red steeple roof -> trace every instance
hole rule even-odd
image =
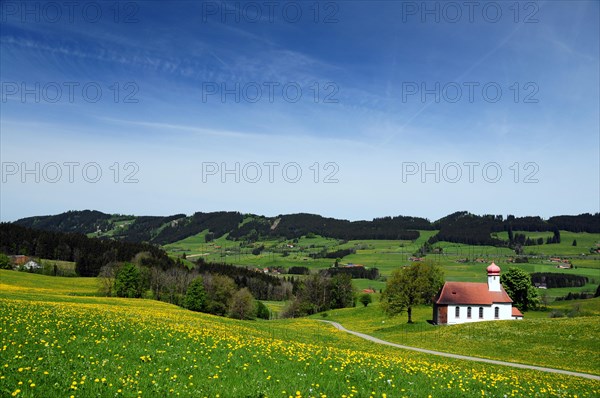
[[[487,267],[487,270],[488,276],[495,276],[493,275],[499,276],[500,274],[501,269],[494,263],[491,264],[491,265]]]

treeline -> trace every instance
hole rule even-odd
[[[555,301],[566,301],[573,300],[588,299],[596,297],[594,293],[583,292],[577,293],[570,292],[566,295],[561,297],[557,297]]]
[[[483,216],[474,215],[467,212],[458,212],[436,221],[435,225],[439,231],[437,234],[429,238],[428,242],[432,245],[439,241],[443,241],[473,245],[505,246],[506,242],[491,236],[491,232],[497,232],[503,230],[502,223],[502,216],[487,215]]]
[[[287,300],[293,295],[294,281],[289,281],[245,268],[217,263],[199,263],[192,270],[180,264],[165,269],[158,264],[146,253],[141,253],[132,259],[132,263],[139,271],[138,281],[131,293],[125,294],[119,290],[117,285],[111,284],[127,263],[113,262],[103,267],[99,276],[107,284],[103,285],[103,294],[130,297],[142,297],[145,291],[151,291],[152,296],[148,297],[178,305],[183,306],[184,297],[189,285],[194,278],[200,275],[204,276],[207,283],[217,276],[227,278],[234,282],[237,290],[247,288],[256,299],[280,301]],[[221,277],[218,281],[224,281]]]
[[[143,256],[137,256],[132,263],[110,263],[103,267],[99,276],[101,283],[101,291],[104,295],[131,298],[138,298],[142,297],[164,301],[195,311],[200,311],[221,316],[228,316],[241,319],[251,319],[257,316],[269,319],[269,310],[260,302],[256,302],[249,288],[241,286],[231,277],[221,274],[201,271],[197,269],[191,270],[182,266],[175,266],[168,269],[145,265]]]
[[[313,274],[302,281],[297,293],[294,298],[283,311],[282,317],[297,317],[309,315],[333,309],[351,307],[355,305],[356,293],[350,275],[345,274],[341,274],[331,277],[320,274]]]
[[[0,252],[8,254],[22,254],[46,259],[76,262],[76,272],[81,276],[97,276],[103,266],[112,262],[129,261],[142,251],[148,253],[155,263],[164,268],[171,267],[174,263],[161,248],[148,244],[90,238],[82,234],[45,231],[25,227],[10,223],[0,223]]]
[[[552,217],[546,221],[539,217],[516,217],[509,214],[505,220],[502,215],[485,215],[479,216],[464,211],[451,214],[433,223],[434,227],[440,231],[427,241],[431,244],[442,241],[475,245],[507,246],[511,247],[544,244],[560,243],[560,229],[575,232],[600,232],[600,213],[591,214],[587,213],[576,216],[560,216]],[[545,240],[539,238],[533,239],[522,233],[516,233],[512,231],[545,232],[552,232],[552,236],[548,236]],[[508,241],[493,237],[493,233],[508,231]]]
[[[310,253],[308,257],[315,259],[322,258],[326,258],[333,259],[342,258],[348,255],[355,254],[356,250],[355,248],[341,249],[336,250],[332,252],[327,252],[327,248],[323,248],[320,252],[314,253]]]
[[[591,214],[587,213],[574,216],[565,215],[552,217],[547,222],[555,226],[559,229],[573,232],[577,232],[600,233],[600,213]]]
[[[273,219],[268,219],[264,217],[257,217],[232,230],[229,235],[229,239],[255,241],[264,238],[273,238],[296,239],[310,234],[345,240],[368,239],[394,239],[413,240],[418,238],[419,234],[415,229],[432,229],[430,222],[425,219],[409,217],[391,217],[377,218],[371,221],[351,221],[323,217],[318,215],[299,213],[301,214],[283,215]]]
[[[545,221],[540,217],[537,216],[533,217],[530,216],[526,217],[516,217],[512,215],[509,215],[503,224],[503,230],[510,230],[510,229],[519,231],[538,232],[549,231],[552,229],[552,225]]]
[[[239,288],[248,288],[254,297],[261,300],[276,301],[282,301],[290,298],[294,289],[294,280],[286,280],[251,269],[239,266],[228,265],[223,263],[208,263],[200,259],[197,263],[195,271],[201,274],[214,274],[223,275],[232,278]]]
[[[509,241],[515,244],[519,244],[525,246],[541,245],[544,244],[544,238],[542,237],[535,239],[528,237],[524,234],[520,233],[515,233],[512,238],[513,239],[509,239]],[[510,232],[509,234],[509,238],[510,238]]]
[[[290,300],[290,303],[281,316],[292,317],[308,315],[331,309],[348,307],[355,305],[355,293],[350,275],[342,273],[334,276],[323,274],[313,274],[302,280],[291,278],[278,278],[248,269],[229,265],[212,263],[201,263],[191,270],[178,264],[168,269],[163,269],[152,262],[148,254],[140,253],[130,262],[113,262],[103,266],[99,276],[101,283],[101,293],[108,296],[135,298],[143,297],[164,301],[196,311],[200,311],[222,316],[229,316],[241,319],[250,319],[256,317],[269,318],[269,312],[259,300]]]
[[[415,229],[433,229],[431,224],[428,220],[420,218],[399,216],[393,217],[376,218],[371,221],[350,221],[324,217],[317,215],[301,213],[281,216],[280,215],[277,227],[270,231],[271,236],[280,236],[289,239],[299,238],[310,233],[332,238],[347,240],[370,239],[413,240],[419,238],[419,232]]]
[[[303,275],[307,275],[311,272],[310,271],[308,267],[300,266],[292,266],[288,268],[287,272],[288,274]]]
[[[208,229],[207,239],[215,239],[227,234],[229,239],[253,242],[265,238],[296,239],[310,234],[345,240],[377,239],[404,240],[416,240],[419,236],[418,230],[440,230],[429,239],[431,244],[441,240],[459,243],[500,246],[538,244],[539,239],[522,242],[509,242],[493,237],[492,234],[504,231],[548,232],[561,231],[600,233],[600,213],[556,216],[546,220],[536,216],[522,217],[495,215],[474,215],[464,211],[454,213],[433,222],[423,218],[402,216],[376,218],[370,221],[352,221],[323,217],[319,215],[303,213],[268,217],[229,212],[196,213],[189,217],[181,214],[165,217],[141,217],[108,215],[100,212],[87,210],[69,212],[53,216],[30,217],[14,222],[20,225],[52,231],[87,233],[98,231],[110,231],[115,238],[127,241],[163,244],[175,242]],[[131,222],[117,226],[119,220],[126,220]]]
[[[332,267],[321,271],[324,275],[333,277],[334,276],[342,274],[347,275],[354,279],[366,279],[375,280],[379,278],[380,274],[378,268],[368,268],[358,266],[360,267]]]
[[[546,273],[531,273],[532,284],[537,284],[544,283],[548,289],[549,288],[581,287],[584,286],[588,283],[588,278],[584,276],[570,274],[560,273]]]
[[[548,244],[553,244],[560,243],[561,241],[560,231],[555,227],[552,228],[553,236],[547,236],[545,241],[543,237],[531,238],[522,233],[513,233],[512,229],[508,229],[508,244],[510,247],[514,247],[517,245],[526,246],[541,245],[545,243]]]
[[[97,211],[85,210],[83,211],[70,211],[60,214],[52,216],[37,216],[20,219],[14,224],[30,228],[56,232],[62,232],[86,234],[94,232],[99,229],[108,225],[108,221],[113,216]]]

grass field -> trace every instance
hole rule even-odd
[[[56,278],[0,270],[0,396],[47,396],[84,397],[101,396],[132,397],[155,396],[222,397],[369,397],[528,396],[595,397],[600,391],[598,383],[591,380],[468,362],[425,355],[371,344],[311,319],[271,321],[238,321],[190,312],[167,304],[148,300],[116,299],[70,295],[95,292],[96,285],[79,278]]]
[[[600,298],[567,302],[562,302],[551,309],[559,309],[569,313],[575,305],[579,307],[579,314],[589,316],[570,318],[549,318],[550,312],[527,312],[523,321],[505,321],[483,322],[449,326],[434,326],[426,321],[433,319],[431,306],[420,306],[413,309],[413,324],[406,324],[406,315],[390,318],[381,311],[377,304],[329,311],[324,319],[320,313],[312,318],[336,321],[350,329],[373,335],[382,339],[401,344],[479,357],[600,374],[600,348],[597,343],[600,332]]]
[[[534,255],[567,256],[577,256],[583,254],[589,254],[589,249],[596,246],[600,241],[600,234],[584,233],[576,233],[565,231],[560,231],[561,242],[558,244],[548,244],[529,246],[524,247],[525,253]],[[514,231],[514,233],[521,233],[533,239],[551,237],[553,232],[540,232]],[[508,239],[508,232],[503,232],[496,235],[500,238],[506,240]],[[577,245],[573,247],[572,242],[576,240]]]
[[[57,274],[63,276],[76,276],[76,264],[75,262],[56,260],[45,259],[41,259],[41,264],[43,268],[49,270],[46,272],[52,272],[55,265],[57,269]]]
[[[293,266],[304,266],[314,269],[329,268],[333,263],[334,259],[311,259],[310,254],[319,252],[324,249],[328,251],[351,248],[356,249],[356,253],[344,257],[341,263],[355,263],[378,268],[383,276],[387,276],[396,268],[409,264],[408,258],[412,256],[430,236],[434,235],[437,231],[420,231],[420,237],[414,241],[380,240],[357,240],[344,243],[336,239],[319,237],[309,238],[303,237],[296,242],[281,240],[260,241],[245,247],[239,242],[228,240],[226,235],[209,243],[204,242],[207,230],[198,234],[163,247],[173,256],[180,256],[184,251],[189,261],[202,256],[208,261],[226,262],[233,264],[260,267],[270,267],[279,266],[287,268]],[[438,242],[434,246],[442,249],[442,253],[438,254],[429,253],[425,258],[444,267],[449,280],[477,281],[482,263],[460,263],[456,260],[468,258],[472,260],[478,258],[487,264],[493,261],[501,266],[508,264],[508,260],[515,255],[512,249],[487,246],[476,246],[446,242]],[[530,255],[570,257],[572,262],[577,268],[595,269],[600,279],[600,256],[589,256],[589,249],[600,242],[600,234],[576,233],[561,231],[562,240],[560,244],[555,244],[525,247],[525,252]],[[533,264],[510,264],[529,270],[534,265],[547,272],[553,265],[545,257]],[[264,245],[264,251],[259,255],[251,255],[252,249]],[[549,233],[525,233],[530,237],[545,236]],[[503,239],[508,239],[506,232],[496,234]],[[577,240],[578,246],[572,246],[572,240]]]

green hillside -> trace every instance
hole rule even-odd
[[[0,370],[0,391],[3,396],[96,396],[281,397],[334,397],[459,396],[463,397],[500,396],[526,396],[595,397],[599,391],[597,381],[574,377],[438,357],[377,345],[338,331],[332,327],[311,319],[272,321],[238,321],[190,312],[161,302],[145,300],[73,296],[73,293],[94,293],[93,279],[64,279],[0,270],[0,345],[3,349]],[[577,332],[569,348],[576,349],[585,342]],[[595,361],[596,350],[578,362]],[[552,334],[551,328],[547,327],[539,333]]]

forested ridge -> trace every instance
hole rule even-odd
[[[401,216],[376,218],[372,220],[353,221],[324,217],[319,215],[303,213],[283,215],[272,217],[223,211],[206,213],[198,212],[190,216],[179,214],[168,216],[141,216],[111,215],[96,211],[87,210],[68,212],[52,216],[38,216],[21,219],[13,223],[21,226],[55,232],[68,232],[138,243],[143,242],[161,245],[175,242],[208,230],[207,240],[215,239],[227,234],[227,239],[251,242],[275,238],[294,239],[311,234],[343,240],[378,239],[399,240],[416,240],[420,235],[418,230],[438,230],[429,240],[430,244],[440,241],[445,241],[478,245],[509,246],[515,244],[526,245],[539,243],[512,231],[547,232],[554,234],[551,244],[560,240],[559,230],[578,232],[600,233],[600,213],[554,216],[546,220],[538,216],[516,217],[512,215],[477,215],[464,211],[454,213],[435,221],[419,217]],[[494,236],[501,231],[508,231],[509,239],[505,240]]]

